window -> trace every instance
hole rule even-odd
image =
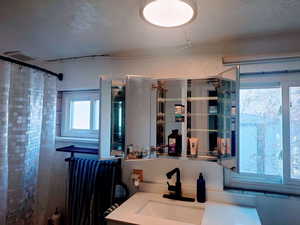
[[[241,75],[239,99],[239,173],[234,173],[229,171],[225,171],[225,186],[252,190],[271,191],[271,192],[300,194],[300,80],[297,75],[283,74],[282,75],[246,76]]]
[[[291,170],[290,175],[292,179],[300,179],[300,87],[289,87],[290,107],[290,147],[291,157],[290,164]]]
[[[62,131],[61,129],[62,136],[70,137],[93,138],[98,138],[99,122],[99,91],[71,91],[69,92],[63,92],[62,109]]]
[[[281,110],[282,106],[282,96],[280,87],[264,87],[262,88],[240,89],[240,122],[239,126],[240,134],[240,140],[239,145],[242,150],[239,155],[240,165],[240,172],[245,173],[267,175],[282,176],[282,114]]]

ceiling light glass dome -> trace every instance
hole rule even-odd
[[[141,14],[144,19],[148,22],[154,25],[162,27],[177,27],[188,23],[195,18],[196,14],[196,6],[194,2],[190,0],[146,0],[146,1],[141,10]]]

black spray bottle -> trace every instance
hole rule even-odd
[[[206,201],[206,192],[205,181],[203,176],[201,172],[197,181],[197,201],[201,203],[207,202]]]

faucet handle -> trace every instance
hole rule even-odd
[[[168,189],[170,186],[171,186],[167,180]]]
[[[176,186],[168,184],[170,183],[168,181],[167,183],[169,192],[170,191],[176,191]]]

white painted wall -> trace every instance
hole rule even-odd
[[[98,88],[98,76],[101,74],[112,76],[121,76],[131,74],[161,76],[165,77],[170,76],[184,77],[188,76],[199,77],[204,77],[214,75],[226,69],[222,64],[221,55],[198,55],[167,57],[153,58],[132,58],[111,60],[107,59],[93,59],[71,62],[47,64],[47,68],[64,73],[64,81],[59,84],[60,90],[89,89]],[[133,168],[144,170],[145,181],[158,184],[163,190],[166,180],[165,173],[171,169],[177,167],[181,168],[183,182],[187,191],[192,189],[195,185],[196,179],[200,171],[204,173],[207,181],[207,186],[210,191],[209,199],[222,199],[226,201],[246,203],[257,207],[260,216],[264,225],[295,225],[300,224],[300,213],[299,215],[300,202],[298,198],[286,197],[281,198],[277,196],[240,194],[233,195],[229,194],[225,195],[222,190],[223,186],[223,175],[221,167],[213,163],[194,161],[181,161],[170,159],[163,160],[135,161],[124,162],[124,181],[131,186],[130,175]],[[255,66],[243,66],[240,71],[251,71],[296,69],[300,69],[300,62],[292,62],[284,64],[270,64]],[[62,181],[66,171],[64,166],[63,159],[59,157],[61,153],[57,153],[57,165],[55,165],[55,172],[57,177]],[[62,191],[61,182],[55,183],[56,189]],[[63,203],[63,199],[57,199],[54,197],[59,204]],[[53,195],[57,194],[54,191]]]
[[[141,75],[159,77],[205,77],[215,75],[227,69],[222,63],[222,55],[212,54],[208,54],[204,55],[181,55],[170,57],[161,57],[121,58],[114,59],[110,58],[94,58],[61,62],[42,64],[46,67],[54,71],[64,73],[64,80],[58,84],[59,91],[60,90],[94,89],[99,87],[99,75],[106,75],[114,77],[129,75]],[[254,65],[245,65],[241,66],[241,72],[272,71],[277,70],[300,69],[300,61],[290,61],[292,62],[280,63],[270,63]]]
[[[209,54],[204,56],[199,55],[185,56],[163,57],[121,58],[115,59],[101,58],[70,61],[47,64],[46,67],[55,71],[64,73],[64,81],[59,84],[59,89],[62,90],[85,89],[91,89],[98,88],[98,80],[99,75],[119,76],[132,75],[138,75],[166,77],[174,76],[187,77],[185,76],[204,77],[214,75],[226,69],[222,64],[222,57],[214,54],[210,55]]]

